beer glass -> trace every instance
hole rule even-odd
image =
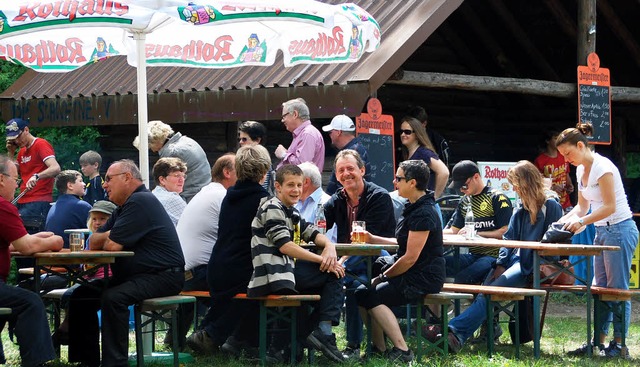
[[[365,221],[353,221],[352,224],[353,241],[351,242],[354,244],[364,244],[365,242],[365,237],[366,225]]]
[[[73,252],[83,251],[84,247],[84,237],[85,239],[84,233],[70,233],[69,237],[70,251]]]

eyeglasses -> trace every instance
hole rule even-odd
[[[167,177],[173,177],[179,179],[185,179],[187,178],[187,174],[179,173],[176,172],[176,173],[169,174]]]
[[[286,112],[288,113],[284,113],[282,116],[282,120],[284,120],[286,116],[290,115],[292,113],[290,112]]]
[[[400,134],[410,135],[413,134],[413,130],[407,129],[401,129],[400,132]]]
[[[129,172],[121,172],[123,173],[119,173],[111,175],[106,175],[104,180],[108,183],[109,182],[115,177],[121,175],[123,175]]]
[[[237,140],[239,141],[237,142],[247,142],[248,140],[249,139],[245,137],[241,137],[240,139],[240,136]]]
[[[406,182],[407,178],[406,177],[400,176],[395,176],[395,178],[396,182],[400,182],[401,180],[405,180]]]
[[[8,177],[12,179],[17,182],[21,179],[18,177],[14,177],[10,175],[5,173],[0,173],[4,176]]]
[[[465,185],[464,183],[460,188],[461,191],[465,191],[469,189],[469,182],[471,178],[469,178],[465,181]]]

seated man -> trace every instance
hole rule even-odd
[[[342,302],[342,279],[345,270],[337,261],[335,246],[312,225],[303,220],[294,206],[299,199],[303,183],[303,173],[299,167],[292,165],[285,165],[277,169],[275,187],[277,195],[268,200],[261,205],[252,223],[252,233],[251,248],[254,271],[247,289],[247,295],[251,297],[265,296],[272,294],[320,294],[321,298],[305,325],[301,328],[307,342],[331,360],[338,363],[343,361],[343,357],[336,345],[335,335],[331,327],[339,324]],[[323,250],[321,256],[306,250],[299,246],[302,240],[314,243]]]
[[[460,202],[452,217],[452,225],[444,230],[443,234],[465,234],[464,226],[465,216],[470,206],[475,219],[475,228],[479,236],[490,238],[502,239],[507,229],[513,210],[510,200],[499,190],[486,186],[480,175],[478,166],[474,162],[467,160],[463,160],[455,165],[452,171],[452,182],[449,187],[462,193],[467,196]],[[453,256],[445,256],[446,262],[447,277],[455,277],[455,283],[470,284],[479,284],[483,282],[491,269],[498,254],[499,248],[475,247],[471,246],[468,254],[460,254],[458,271],[456,272]]]
[[[78,229],[87,227],[87,221],[92,205],[80,199],[84,194],[85,185],[80,172],[73,170],[64,170],[55,177],[55,185],[59,195],[56,202],[52,206],[48,213],[45,226],[45,229],[54,233],[62,237],[64,241],[64,248],[69,248],[69,235],[63,232],[68,229]]]
[[[13,199],[17,186],[18,174],[16,164],[5,155],[0,155],[0,220],[2,224],[0,228],[0,307],[7,307],[12,309],[12,313],[8,318],[15,320],[14,330],[19,346],[22,366],[32,367],[57,358],[55,353],[49,332],[49,328],[44,306],[38,294],[31,291],[10,286],[5,283],[10,267],[10,251],[14,250],[26,255],[46,251],[59,251],[63,245],[62,238],[49,232],[43,232],[32,235],[28,234],[22,223],[16,207],[9,202]]]
[[[90,237],[89,244],[91,250],[120,251],[133,251],[134,255],[130,257],[118,257],[111,267],[112,279],[95,279],[78,287],[69,298],[69,361],[78,362],[91,367],[100,365],[99,335],[97,309],[102,310],[102,366],[128,366],[129,318],[128,306],[150,298],[176,295],[181,291],[184,281],[184,259],[176,231],[168,215],[156,197],[144,186],[139,169],[132,160],[121,160],[113,163],[106,172],[104,186],[110,198],[118,207],[104,225]]]

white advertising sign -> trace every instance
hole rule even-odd
[[[477,162],[480,171],[480,175],[487,186],[496,188],[500,190],[513,202],[516,200],[516,194],[513,190],[513,188],[507,179],[507,173],[510,167],[515,166],[516,162]]]

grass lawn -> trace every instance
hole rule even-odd
[[[462,366],[466,367],[483,366],[598,366],[610,365],[623,366],[635,366],[640,364],[640,326],[637,320],[638,316],[633,319],[627,339],[627,345],[632,356],[632,360],[607,360],[600,357],[586,358],[567,357],[566,352],[576,348],[586,341],[586,326],[583,300],[570,295],[553,296],[550,302],[551,306],[546,318],[541,344],[542,356],[539,360],[533,360],[533,343],[522,345],[522,360],[515,360],[515,348],[512,346],[506,324],[503,325],[504,333],[493,357],[488,359],[485,345],[465,345],[459,354],[445,358],[438,356],[430,356],[412,364],[414,366]],[[185,367],[224,366],[250,366],[255,364],[248,361],[227,358],[222,356],[215,357],[196,357],[195,362],[186,364]],[[9,340],[6,330],[2,334],[2,340],[9,366],[20,366],[18,347]],[[380,367],[393,365],[382,359],[373,359],[365,363],[359,362],[344,363],[347,366],[365,366]],[[51,366],[74,366],[66,362],[66,349],[63,345],[61,361],[57,361]],[[344,346],[339,343],[344,343],[344,329],[336,326],[335,331],[338,335],[339,347]],[[321,367],[332,363],[317,353],[316,364]],[[638,315],[637,311],[639,300],[635,299],[632,303],[632,315]],[[133,354],[135,347],[135,338],[131,332],[130,350]],[[163,334],[157,336],[158,349],[162,350]],[[409,338],[409,345],[415,347],[415,340]]]

